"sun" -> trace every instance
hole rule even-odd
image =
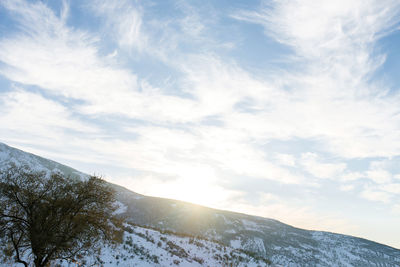
[[[159,176],[148,175],[139,180],[141,181],[135,184],[135,188],[131,189],[135,191],[147,195],[167,198],[179,200],[210,207],[218,208],[222,208],[223,203],[226,203],[232,196],[233,192],[224,188],[218,184],[219,178],[212,167],[200,164],[193,164],[184,168],[181,165],[179,169],[174,170],[175,177],[172,177],[168,179],[160,179]]]

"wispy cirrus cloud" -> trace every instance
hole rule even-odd
[[[300,163],[304,168],[305,170],[314,176],[318,178],[335,178],[339,176],[346,168],[347,167],[345,163],[325,163],[320,161],[317,154],[309,152],[307,153],[303,153],[301,157]]]
[[[273,118],[281,118],[285,123],[282,127],[293,124],[290,135],[307,138],[322,138],[328,151],[344,157],[362,157],[396,155],[399,151],[399,147],[393,145],[398,136],[394,132],[399,120],[397,107],[398,95],[386,95],[388,89],[384,89],[384,84],[371,82],[374,71],[382,65],[385,55],[377,52],[375,45],[380,38],[392,30],[399,21],[396,16],[400,8],[396,1],[370,1],[366,4],[360,1],[330,3],[329,1],[321,1],[317,3],[310,1],[274,1],[263,6],[260,11],[240,11],[232,15],[236,19],[260,24],[264,27],[266,35],[270,36],[293,49],[293,62],[302,67],[303,71],[299,71],[297,76],[289,76],[291,95],[283,100],[278,99]]]
[[[0,94],[0,100],[2,104],[0,108],[2,113],[1,118],[3,127],[9,131],[17,131],[27,127],[29,127],[29,132],[34,133],[38,136],[45,134],[49,136],[57,136],[57,134],[65,130],[78,131],[82,133],[95,133],[100,130],[94,125],[89,125],[74,117],[73,113],[69,111],[67,107],[56,101],[53,101],[38,94],[26,91],[20,88],[18,88],[13,91]]]
[[[388,193],[384,191],[375,189],[368,186],[361,192],[360,196],[368,200],[373,201],[387,203],[385,204],[390,203],[391,197],[392,196]]]
[[[89,2],[88,6],[93,10],[95,14],[103,18],[103,21],[105,25],[104,31],[104,35],[110,37],[115,40],[120,48],[129,50],[136,49],[141,52],[146,49],[148,37],[142,28],[142,19],[143,13],[139,1],[99,1],[95,0]]]
[[[14,11],[21,27],[24,31],[16,36],[2,40],[1,45],[0,60],[6,64],[0,71],[3,75],[11,80],[26,84],[36,85],[51,93],[84,101],[83,105],[74,107],[80,112],[91,115],[98,114],[121,114],[128,117],[158,121],[181,121],[196,119],[196,112],[191,112],[195,103],[188,99],[165,95],[161,90],[152,87],[145,81],[139,81],[136,75],[127,69],[108,61],[108,57],[100,57],[96,43],[96,35],[71,29],[45,5],[20,2],[19,6],[7,5],[5,6]],[[29,30],[34,25],[41,31],[36,33]],[[49,12],[51,19],[45,20],[40,18],[46,17]],[[181,114],[188,114],[185,119]],[[25,14],[25,10],[31,11]]]
[[[209,165],[214,165],[237,174],[255,176],[288,183],[297,183],[302,179],[293,175],[289,171],[269,163],[262,154],[252,146],[243,144],[248,140],[244,132],[237,129],[225,129],[203,125],[209,116],[219,116],[224,119],[234,109],[234,105],[249,95],[241,89],[245,87],[253,87],[249,93],[255,97],[257,93],[265,90],[262,83],[253,79],[238,67],[230,67],[214,57],[205,55],[197,56],[191,55],[190,63],[175,63],[186,74],[185,84],[191,88],[187,92],[191,98],[164,94],[161,89],[154,88],[145,81],[139,82],[137,76],[121,66],[114,65],[99,55],[96,44],[97,37],[88,33],[75,31],[53,14],[51,21],[36,19],[52,12],[47,6],[20,2],[21,7],[15,10],[20,16],[21,27],[30,27],[35,23],[44,31],[39,34],[27,35],[23,33],[8,39],[2,40],[0,58],[8,66],[1,70],[2,74],[12,80],[25,84],[33,84],[52,94],[83,101],[69,107],[79,114],[95,116],[119,114],[126,117],[159,124],[168,123],[188,123],[193,130],[176,130],[165,127],[137,127],[127,132],[139,137],[129,141],[103,141],[99,139],[88,143],[94,147],[98,147],[113,158],[118,158],[118,165],[122,164],[144,171],[157,170],[160,174],[183,177],[180,170],[191,161],[207,159]],[[31,15],[28,23],[23,10],[29,8],[36,10]],[[190,152],[186,146],[182,147],[182,140],[186,140],[197,150]],[[115,12],[121,8],[119,5],[112,8],[100,7],[108,12]],[[61,34],[51,35],[55,27],[62,28]],[[190,153],[199,155],[194,158]],[[165,151],[172,152],[165,155]]]

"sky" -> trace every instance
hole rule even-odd
[[[101,175],[108,181],[122,185],[138,193],[187,201],[211,207],[273,218],[297,227],[343,233],[365,238],[400,248],[400,75],[400,2],[396,0],[289,0],[253,1],[109,0],[44,0],[40,1],[2,0],[0,4],[0,142],[52,159],[87,173]]]

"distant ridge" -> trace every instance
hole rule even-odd
[[[120,212],[125,215],[133,230],[128,236],[138,244],[142,244],[142,249],[147,249],[145,260],[141,260],[139,256],[132,252],[125,255],[136,255],[132,258],[127,257],[124,264],[120,259],[121,266],[130,266],[141,263],[137,266],[166,266],[164,264],[180,261],[181,266],[203,266],[207,264],[218,264],[222,262],[212,258],[213,252],[208,253],[199,248],[194,252],[193,241],[189,242],[190,236],[199,236],[198,242],[205,244],[203,239],[210,240],[207,246],[214,247],[215,252],[222,257],[224,248],[229,250],[238,257],[229,259],[237,262],[239,266],[267,266],[261,259],[268,259],[276,266],[400,266],[400,250],[388,246],[364,239],[350,236],[326,232],[305,230],[293,227],[275,220],[265,218],[204,207],[176,200],[144,196],[131,191],[121,186],[113,185],[117,192],[117,198],[123,208]],[[64,165],[0,143],[0,169],[7,167],[11,162],[22,165],[27,165],[36,170],[59,171],[67,175],[86,176],[83,173]],[[149,240],[162,237],[183,249],[180,256],[172,255],[164,241],[160,247],[140,242],[146,232]],[[111,266],[116,263],[113,255],[118,252],[105,248],[104,261]],[[241,250],[251,253],[242,255],[243,262],[238,261]],[[157,256],[157,263],[151,260],[150,254]]]

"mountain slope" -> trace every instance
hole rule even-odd
[[[222,244],[214,241],[194,237],[186,235],[179,235],[154,229],[142,227],[136,225],[126,224],[124,238],[124,242],[120,245],[114,247],[106,246],[102,248],[102,252],[98,258],[89,255],[80,259],[76,262],[79,266],[103,266],[107,267],[120,266],[154,267],[161,266],[226,266],[249,267],[269,266],[265,260],[252,256],[245,252]],[[53,266],[71,266],[67,261],[57,261]],[[0,267],[14,266],[14,262],[9,262]]]
[[[400,266],[400,250],[360,238],[325,232],[304,230],[287,225],[275,220],[231,212],[212,209],[174,200],[134,195],[129,200],[125,194],[125,198],[120,197],[121,202],[128,203],[126,213],[132,222],[170,230],[208,237],[232,246],[255,252],[269,259],[273,262],[288,266]]]
[[[256,253],[259,257],[269,259],[275,264],[286,266],[400,266],[400,250],[374,242],[355,237],[325,232],[303,230],[282,223],[278,221],[259,217],[208,208],[175,200],[143,196],[120,186],[114,185],[117,192],[117,198],[124,206],[122,211],[130,223],[142,229],[139,225],[156,229],[173,231],[168,234],[177,237],[182,233],[192,236],[198,236],[216,241],[206,241],[223,245],[227,250],[241,249]],[[85,176],[83,174],[71,168],[13,148],[0,143],[0,169],[6,166],[11,162],[28,165],[35,169],[52,171],[57,170],[69,175]],[[182,258],[181,266],[195,266],[196,262],[184,262]],[[213,255],[205,253],[203,258],[204,264]],[[219,266],[222,262],[206,263],[211,266]],[[163,259],[169,253],[161,253],[157,256]],[[246,260],[256,262],[250,254]],[[196,256],[189,255],[189,260]]]
[[[3,143],[0,143],[0,170],[11,166],[12,163],[18,166],[23,165],[29,166],[31,170],[44,171],[49,171],[53,172],[58,171],[68,176],[80,177],[87,176],[87,175],[74,169],[51,160],[47,159],[41,157],[9,146]]]

